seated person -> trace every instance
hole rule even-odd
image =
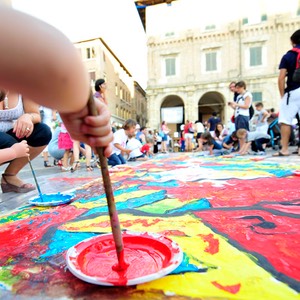
[[[200,139],[199,140],[199,145],[197,149],[198,150],[203,151],[204,147],[202,146],[207,145],[208,147],[209,155],[212,155],[215,154],[213,153],[218,151],[213,151],[214,150],[219,150],[220,153],[222,149],[222,145],[221,145],[217,142],[215,140],[211,135],[212,134],[208,131],[202,134]]]
[[[245,129],[239,129],[237,132],[237,136],[239,140],[244,140],[243,146],[241,148],[238,153],[241,155],[245,155],[249,152],[248,151],[251,144],[252,151],[257,152],[257,154],[261,155],[265,155],[265,150],[263,146],[268,143],[269,143],[271,137],[268,134],[260,132],[249,132]]]
[[[133,136],[129,138],[127,143],[126,145],[126,149],[132,150],[131,151],[128,156],[128,161],[145,160],[147,159],[147,157],[141,150],[143,146],[141,142]],[[146,145],[145,143],[144,147]]]
[[[132,150],[126,148],[126,144],[128,140],[128,137],[131,137],[135,135],[136,126],[137,122],[131,119],[128,119],[125,123],[122,129],[117,130],[113,135],[114,137],[112,144],[112,153],[109,157],[108,160],[108,164],[112,166],[120,165],[122,164],[126,164],[126,161],[122,154],[123,153],[130,154]]]
[[[7,162],[20,157],[29,157],[29,148],[27,143],[28,142],[24,140],[19,143],[14,144],[10,147],[5,149],[1,149],[0,152],[0,164]]]
[[[25,99],[19,94],[6,91],[1,91],[0,102],[0,117],[1,121],[0,126],[0,149],[8,148],[17,143],[26,140],[29,146],[29,156],[31,160],[38,156],[48,144],[51,139],[51,129],[46,124],[42,123],[39,110],[39,105],[27,99]],[[1,186],[3,193],[11,192],[24,193],[34,190],[36,186],[24,183],[18,176],[19,172],[23,169],[28,162],[28,157],[19,157],[9,162],[7,167],[2,175]]]
[[[220,144],[222,144],[223,139],[228,135],[228,130],[225,128],[224,127],[222,123],[218,123],[216,126],[215,130],[212,135],[213,138]]]
[[[236,130],[229,135],[224,138],[222,144],[223,148],[231,152],[235,151],[238,147],[238,139],[236,134]]]

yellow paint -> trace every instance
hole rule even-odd
[[[170,238],[177,242],[190,259],[190,263],[208,269],[206,273],[189,273],[167,276],[161,279],[137,286],[137,289],[148,291],[156,290],[188,297],[217,297],[233,299],[243,299],[248,300],[261,299],[265,300],[286,299],[292,300],[296,299],[300,300],[300,295],[291,289],[285,284],[275,280],[273,276],[257,265],[252,257],[229,244],[225,238],[215,233],[198,219],[192,216],[175,217],[165,218],[133,216],[128,214],[120,214],[119,216],[122,229],[126,229],[137,232],[153,232],[157,233],[170,230],[177,230],[185,233],[187,236],[179,236],[169,235]],[[108,216],[102,216],[92,220],[88,220],[66,224],[60,229],[69,230],[91,232],[111,232]],[[219,252],[212,254],[206,251],[208,246],[208,242],[203,240],[202,236],[208,235],[213,235],[213,238],[218,240],[219,244]],[[211,283],[216,282],[222,286],[229,286],[240,285],[240,290],[235,294],[222,290]],[[107,227],[101,227],[106,224]]]

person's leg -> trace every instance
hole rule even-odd
[[[126,160],[125,159],[122,155],[123,154],[119,154],[118,157],[121,165],[122,164],[126,164]]]
[[[281,147],[282,147],[280,152],[285,155],[288,155],[289,153],[289,152],[288,148],[291,131],[291,126],[286,124],[281,123],[280,127],[281,135]]]
[[[119,160],[118,154],[117,156],[114,152],[108,159],[108,164],[112,166],[120,165],[121,163],[120,158]]]
[[[85,144],[85,148],[86,160],[86,170],[89,171],[93,171],[93,167],[91,166],[91,162],[92,152],[91,147],[89,145]]]
[[[29,157],[31,161],[40,154],[50,141],[52,136],[50,128],[47,125],[40,123],[34,125],[34,129],[31,135],[26,139],[28,143],[29,147]],[[28,162],[28,157],[21,157],[23,158],[18,158],[10,162],[4,172],[4,174],[8,174],[4,181],[2,177],[2,183],[5,182],[17,186],[24,186],[23,182],[19,177],[18,179],[18,174],[24,167]],[[11,138],[7,139],[5,143],[12,143],[12,144],[22,141],[15,137],[13,130],[10,130],[6,133],[1,133],[6,135],[6,137],[11,136]],[[33,185],[24,185],[29,187]]]
[[[80,142],[78,141],[73,141],[73,163],[71,168],[71,172],[73,172],[78,169],[80,168],[80,163],[79,159],[80,151]]]

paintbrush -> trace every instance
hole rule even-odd
[[[38,191],[40,199],[41,199],[41,202],[43,202],[43,199],[39,184],[38,183],[34,170],[32,166],[30,158],[28,156],[28,161],[30,166],[33,177]]]
[[[96,147],[95,149],[100,161],[100,164],[103,181],[108,207],[111,227],[116,249],[118,261],[118,265],[117,265],[112,268],[116,271],[120,271],[125,269],[129,266],[124,262],[124,251],[123,240],[119,220],[114,198],[108,167],[107,159],[104,154],[104,147]],[[88,102],[89,115],[90,114],[97,117],[98,113],[93,96],[92,91],[91,90]]]

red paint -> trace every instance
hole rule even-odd
[[[129,266],[129,264],[125,262],[125,258],[124,257],[125,253],[123,248],[120,252],[117,252],[118,263],[112,266],[112,269],[117,272],[125,271]]]
[[[299,259],[300,247],[300,219],[291,217],[278,215],[262,210],[244,210],[240,209],[235,211],[201,211],[195,213],[197,217],[201,218],[204,222],[209,224],[222,235],[226,235],[229,240],[233,241],[249,253],[258,254],[266,259],[261,261],[262,267],[268,269],[270,264],[278,273],[282,273],[296,280],[300,281],[300,263]],[[269,224],[273,226],[266,226]]]
[[[224,286],[215,281],[213,281],[212,284],[218,288],[227,292],[232,293],[230,294],[235,294],[239,292],[241,285],[242,284],[238,284],[229,286]]]
[[[121,262],[127,261],[128,265],[116,265],[117,259],[117,253],[115,249],[115,244],[112,235],[101,235],[94,238],[83,241],[72,248],[68,251],[67,258],[69,268],[72,273],[82,279],[89,282],[101,284],[127,285],[129,280],[135,280],[146,276],[150,276],[147,281],[152,280],[151,275],[154,275],[171,266],[176,264],[175,268],[180,262],[178,258],[181,252],[178,246],[169,239],[165,237],[157,235],[153,236],[147,233],[137,234],[137,235],[125,233],[123,235],[124,250],[122,254]]]
[[[213,234],[204,235],[200,234],[197,236],[200,236],[204,241],[208,243],[208,245],[205,249],[204,251],[209,253],[213,255],[219,252],[219,240],[213,237]]]

